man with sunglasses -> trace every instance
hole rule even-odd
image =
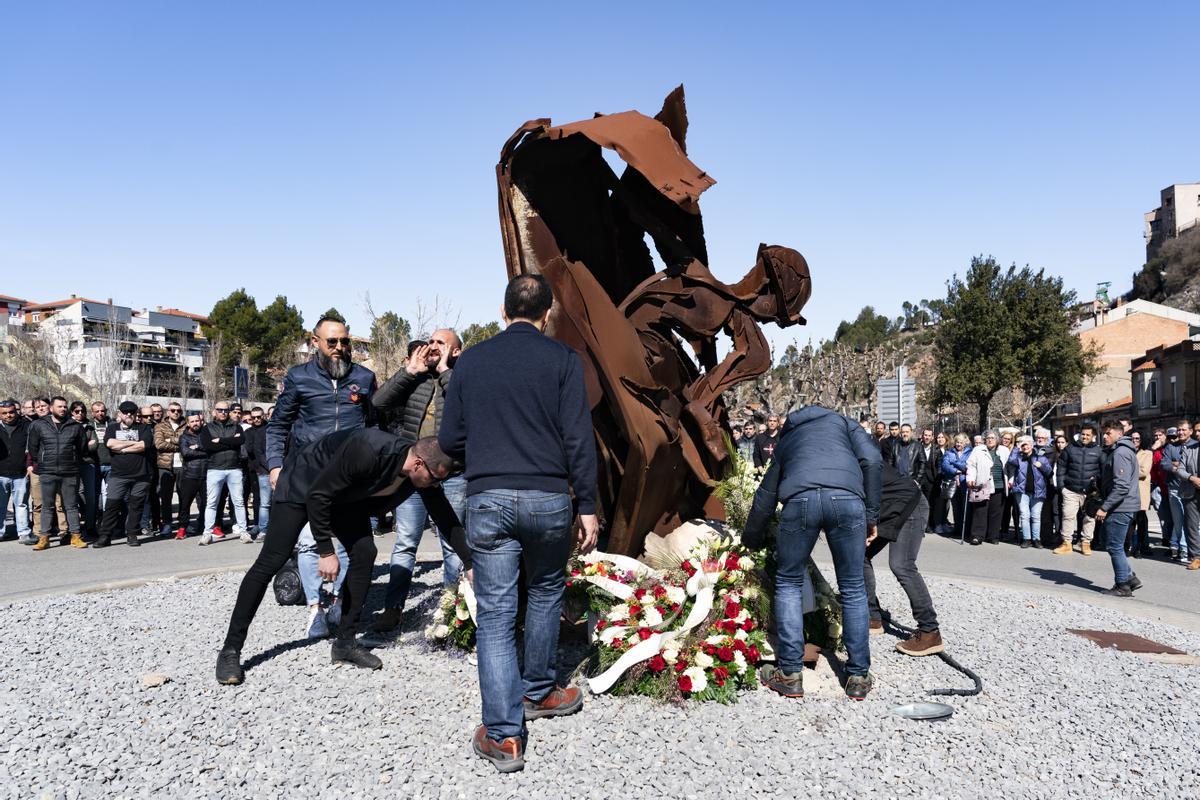
[[[6,515],[9,499],[12,498],[18,540],[24,544],[34,545],[38,540],[31,533],[28,509],[28,479],[26,457],[28,434],[31,421],[20,416],[17,401],[10,398],[0,401],[0,526]]]
[[[231,404],[227,401],[218,401],[213,407],[213,420],[201,430],[200,445],[209,454],[206,483],[206,499],[205,528],[198,544],[204,546],[224,539],[224,534],[214,533],[223,488],[227,488],[234,506],[235,532],[244,532],[248,531],[243,490],[243,477],[240,464],[240,454],[244,439],[243,431],[238,423],[230,419]]]
[[[254,526],[261,541],[268,528],[272,491],[266,453],[266,415],[261,407],[255,406],[248,415],[249,427],[244,430],[245,443],[244,448],[247,460],[247,476],[256,488]],[[247,498],[252,493],[247,490]]]
[[[182,405],[177,402],[170,402],[167,408],[166,418],[156,423],[153,428],[153,436],[156,453],[157,471],[154,488],[158,498],[159,515],[157,529],[160,536],[169,536],[172,529],[172,506],[183,465],[180,444],[180,439],[186,429]],[[173,527],[183,527],[182,522]]]
[[[458,466],[442,451],[433,437],[414,442],[373,428],[334,433],[306,446],[293,448],[275,490],[270,526],[262,549],[241,584],[226,637],[215,666],[219,684],[239,684],[245,679],[239,656],[251,623],[271,580],[291,555],[303,528],[310,526],[320,555],[318,566],[320,577],[332,581],[343,569],[333,547],[336,538],[349,554],[341,623],[331,651],[331,661],[374,670],[382,668],[382,660],[357,643],[357,625],[371,581],[376,549],[369,518],[394,507],[418,492],[437,521],[439,531],[448,532],[461,558],[469,565],[470,557],[462,527],[438,485]]]
[[[352,361],[352,342],[345,324],[335,319],[322,317],[314,327],[310,342],[314,357],[306,363],[292,367],[287,374],[266,433],[266,454],[270,485],[275,490],[289,454],[334,432],[365,428],[371,421],[371,397],[376,385],[374,372]],[[320,637],[328,634],[327,619],[320,606],[321,578],[318,571],[318,553],[312,532],[304,530],[299,541],[298,569],[305,591],[309,614],[307,631],[310,637]],[[334,594],[338,595],[340,583],[334,582]],[[336,619],[338,605],[330,609]],[[345,552],[341,551],[338,555],[345,560]]]
[[[83,457],[88,450],[84,426],[69,416],[67,400],[62,395],[52,398],[50,414],[36,421],[31,427],[28,438],[28,453],[38,468],[42,508],[41,530],[34,550],[46,550],[49,545],[49,532],[55,521],[56,499],[61,499],[68,530],[60,531],[65,545],[69,536],[70,547],[82,549],[88,547],[82,536],[77,490]]]
[[[109,424],[104,435],[104,442],[110,453],[111,470],[109,474],[107,494],[99,538],[92,546],[96,548],[107,547],[118,534],[122,510],[126,510],[125,527],[126,543],[130,546],[139,546],[138,534],[143,508],[151,489],[152,469],[155,459],[152,427],[140,423],[138,406],[131,401],[124,401],[118,407],[117,421]]]

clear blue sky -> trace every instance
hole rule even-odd
[[[559,123],[632,108],[653,114],[676,83],[686,85],[690,119],[689,154],[719,182],[702,199],[712,270],[731,282],[745,273],[760,241],[790,245],[805,253],[814,274],[808,326],[772,340],[823,338],[866,303],[896,315],[902,300],[941,295],[946,278],[980,253],[1058,273],[1085,297],[1104,279],[1122,291],[1143,260],[1142,218],[1168,184],[1200,180],[1200,3],[1024,3],[804,4],[444,4],[283,2],[279,3],[6,3],[0,15],[0,293],[48,301],[75,293],[137,306],[175,306],[202,313],[239,285],[265,305],[281,292],[311,321],[333,304],[365,335],[362,294],[369,290],[376,307],[414,317],[416,299],[450,301],[463,324],[496,318],[505,278],[496,213],[494,166],[502,142],[526,119],[548,115]]]

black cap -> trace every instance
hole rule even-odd
[[[127,400],[119,404],[118,408],[119,412],[126,414],[136,414],[139,412],[139,408],[136,403]]]

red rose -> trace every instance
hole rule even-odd
[[[679,611],[681,607],[680,604],[674,602],[671,606],[671,611],[674,613],[680,612]]]
[[[723,568],[728,571],[738,570],[738,557],[734,554],[730,553],[727,557]]]
[[[735,618],[740,614],[741,610],[740,606],[736,602],[730,601],[726,603],[724,614],[725,618]]]
[[[753,664],[757,664],[760,660],[761,656],[756,646],[751,645],[748,649],[746,655],[748,660]]]
[[[720,647],[717,652],[717,656],[721,661],[730,662],[734,660],[734,652],[732,648],[728,647]]]
[[[747,648],[745,641],[740,639],[733,639],[733,649],[736,651],[745,653]]]
[[[642,610],[641,605],[635,603],[629,606],[629,617],[632,618],[637,616],[641,614]]]
[[[695,567],[688,561],[686,561],[681,563],[681,569],[690,577],[694,575],[696,571]]]
[[[667,593],[665,588],[661,585],[655,585],[653,592],[655,599],[661,599],[666,596]]]
[[[716,654],[716,649],[715,645],[705,643],[703,646],[703,651],[707,654],[711,656]]]
[[[741,629],[747,633],[753,631],[755,627],[753,620],[748,618],[741,624]]]
[[[683,676],[678,679],[678,685],[680,690],[685,693],[690,693],[692,690],[692,685],[691,678],[687,676]]]
[[[713,668],[712,673],[715,678],[721,681],[729,677],[729,673],[728,669],[722,666]]]
[[[739,624],[732,620],[726,619],[718,623],[718,628],[728,633],[735,633],[739,628]]]
[[[654,673],[660,673],[667,668],[667,664],[661,655],[655,655],[648,661],[648,666]]]
[[[607,620],[603,619],[597,620],[597,622],[595,627],[597,631],[602,631],[608,624]]]
[[[652,632],[647,628],[639,628],[638,631],[639,638],[643,641],[651,637]]]
[[[645,588],[637,588],[634,593],[635,597],[640,600],[645,596],[646,592]]]
[[[682,673],[686,669],[688,665],[686,661],[682,659],[678,659],[675,665],[675,671],[678,673]]]

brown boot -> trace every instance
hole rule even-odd
[[[1082,555],[1086,556],[1090,556],[1092,553],[1091,544],[1087,541],[1083,541],[1081,544],[1081,551]]]
[[[1074,551],[1071,544],[1068,540],[1061,545],[1057,548],[1053,550],[1053,554],[1069,554]]]
[[[879,635],[885,632],[882,620],[873,618],[869,620],[869,634],[874,635]]]
[[[573,687],[556,687],[540,701],[535,701],[528,698],[523,698],[524,713],[525,719],[529,720],[553,716],[563,716],[575,713],[581,709],[583,704],[583,695],[581,689]]]
[[[39,551],[48,549],[50,544],[48,535],[41,535],[39,534],[37,538],[37,543],[33,545],[32,550]]]
[[[519,737],[509,737],[499,741],[494,740],[489,737],[485,726],[479,725],[472,738],[473,748],[478,755],[491,763],[500,773],[509,773],[519,771],[524,768],[524,745]]]
[[[71,535],[70,542],[70,547],[78,549],[85,549],[89,546],[80,533],[75,533]]]
[[[943,641],[938,630],[927,632],[919,631],[907,640],[896,644],[896,650],[907,655],[917,657],[934,655],[944,651]]]
[[[1187,569],[1190,570],[1200,570],[1200,558],[1195,558],[1188,564]]]

